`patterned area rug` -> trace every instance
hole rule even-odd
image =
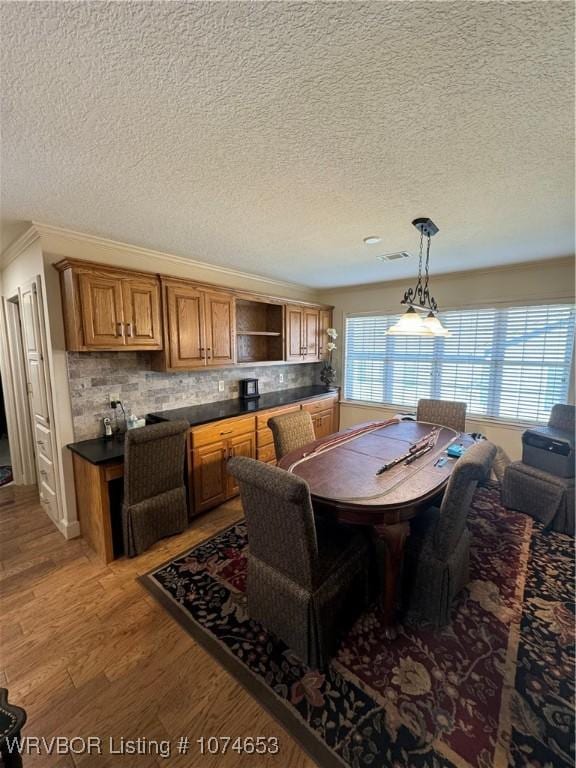
[[[199,642],[269,710],[321,766],[440,768],[567,768],[574,764],[573,749],[574,672],[573,543],[569,537],[545,531],[526,516],[503,509],[497,485],[490,485],[477,490],[470,522],[474,542],[470,584],[458,599],[451,625],[441,630],[416,630],[405,627],[395,642],[385,642],[377,609],[363,615],[344,639],[338,654],[324,674],[306,667],[285,645],[247,616],[245,602],[247,541],[244,523],[236,525],[142,578],[142,582]]]
[[[13,481],[12,467],[11,466],[0,466],[0,487]]]

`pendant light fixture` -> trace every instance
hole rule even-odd
[[[444,328],[437,315],[438,309],[435,299],[429,293],[429,262],[431,237],[439,231],[438,227],[428,218],[417,218],[412,223],[420,233],[420,243],[418,276],[416,286],[407,290],[401,302],[408,307],[397,323],[388,330],[387,334],[394,335],[431,337],[438,336],[451,336],[451,332]],[[424,256],[424,242],[426,238],[426,251],[423,276],[422,271]]]

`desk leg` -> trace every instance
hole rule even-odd
[[[384,582],[381,603],[381,609],[384,621],[384,634],[386,639],[393,640],[397,638],[397,603],[399,587],[399,579],[401,572],[406,539],[410,533],[410,522],[401,522],[396,524],[375,526],[375,532],[384,544],[386,549],[384,568]]]

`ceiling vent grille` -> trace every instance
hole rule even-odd
[[[411,254],[405,251],[397,252],[377,256],[377,259],[383,262],[392,262],[401,260],[406,259],[411,257]]]

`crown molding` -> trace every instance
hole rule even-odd
[[[66,246],[81,244],[90,248],[92,253],[96,253],[103,256],[116,257],[122,253],[160,260],[172,264],[200,269],[221,276],[226,276],[238,279],[256,281],[290,290],[315,294],[318,290],[305,285],[264,276],[257,274],[211,264],[205,262],[97,236],[79,232],[40,222],[33,221],[33,227],[41,239],[43,250],[50,253],[57,254],[69,255]]]
[[[13,261],[27,248],[37,240],[40,236],[39,232],[33,223],[27,230],[4,250],[0,256],[0,270],[4,269]]]

